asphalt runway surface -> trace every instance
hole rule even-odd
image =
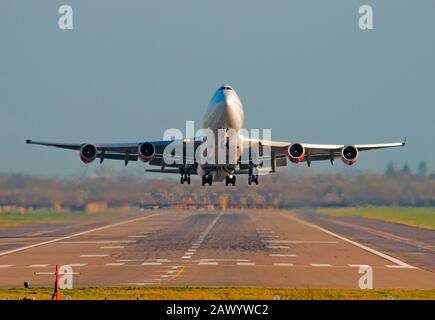
[[[24,281],[29,281],[31,286],[53,286],[54,277],[45,273],[54,271],[55,265],[71,265],[74,273],[74,287],[101,286],[239,286],[305,288],[339,288],[358,289],[360,265],[372,266],[374,288],[419,289],[435,289],[435,280],[433,230],[427,236],[412,240],[407,244],[407,237],[400,237],[401,245],[385,245],[379,234],[367,232],[361,238],[361,230],[352,232],[352,228],[312,219],[278,210],[256,210],[198,211],[157,210],[70,221],[54,225],[41,225],[12,229],[0,230],[0,288],[22,287]],[[413,250],[420,254],[423,248],[427,255],[424,259],[411,254]],[[368,227],[377,230],[375,225]]]

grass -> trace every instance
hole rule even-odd
[[[435,230],[435,208],[431,207],[361,207],[359,208],[320,208],[315,210],[316,213],[324,214],[329,216],[338,217],[361,217],[397,223],[426,229]]]
[[[61,290],[62,297],[70,297],[74,300],[102,300],[106,298],[110,300],[133,300],[137,299],[154,300],[221,300],[225,299],[230,300],[250,300],[254,299],[265,300],[272,300],[275,296],[279,296],[281,300],[354,300],[358,299],[371,300],[385,300],[391,298],[398,300],[420,299],[425,300],[435,300],[435,290],[428,291],[422,290],[355,290],[333,289],[302,289],[280,288],[260,288],[238,287],[211,288],[205,287],[149,287],[145,288],[117,287],[103,288],[92,287],[88,288],[80,288],[69,290]],[[10,289],[0,290],[0,299],[7,298],[13,300],[26,298],[40,300],[46,300],[51,298],[52,288],[32,288],[30,289]]]
[[[97,213],[86,213],[82,211],[66,211],[56,212],[52,210],[36,210],[34,211],[28,211],[24,213],[14,212],[0,213],[0,229],[9,228],[13,228],[37,224],[41,224],[50,223],[48,224],[57,223],[69,219],[74,219],[87,216],[96,216],[108,214],[115,212],[114,210],[108,210]]]

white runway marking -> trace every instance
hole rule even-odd
[[[122,266],[126,264],[122,262],[118,262],[116,263],[106,263],[105,266]]]
[[[236,264],[240,266],[254,266],[257,265],[253,262],[237,262]]]
[[[419,269],[418,268],[410,265],[400,260],[383,253],[351,240],[318,226],[302,220],[292,216],[289,218],[299,222],[303,224],[317,229],[335,237],[339,239],[349,243],[366,251],[392,262],[403,268],[415,269]]]
[[[274,257],[296,257],[296,254],[269,254],[269,256]]]
[[[118,262],[138,262],[143,261],[143,259],[117,259]]]
[[[189,252],[195,252],[197,250],[195,249],[188,249]]]
[[[287,246],[268,246],[265,248],[272,249],[289,249],[289,247]]]
[[[272,265],[279,267],[290,267],[294,265],[290,263],[289,263],[275,263]]]
[[[145,266],[155,266],[160,265],[163,263],[159,262],[144,262],[140,265]]]
[[[83,267],[89,265],[86,263],[74,263],[70,264],[66,264],[72,267]]]
[[[158,262],[166,262],[170,261],[166,258],[160,258],[155,260]]]
[[[123,246],[102,246],[104,247],[100,247],[100,249],[122,249],[125,247]]]
[[[30,268],[46,267],[50,266],[50,264],[33,264],[28,266]]]
[[[172,266],[172,269],[178,269],[180,267],[178,266]]]
[[[198,265],[218,265],[218,262],[199,262]]]
[[[122,244],[135,243],[138,241],[134,240],[97,240],[95,241],[60,241],[61,244],[115,244],[117,243]]]
[[[185,252],[185,255],[192,255],[195,253],[191,252]]]
[[[331,265],[329,264],[311,264],[312,267],[331,267]]]
[[[146,235],[131,235],[127,237],[131,238],[145,238],[148,236]]]
[[[14,265],[0,265],[0,268],[9,268],[13,266]]]
[[[181,259],[191,259],[191,256],[182,256]]]
[[[294,240],[265,240],[266,242],[271,243],[277,244],[281,243],[288,244],[336,244],[340,242],[336,241],[312,241]]]
[[[0,253],[0,256],[2,256],[10,254],[37,247],[50,244],[64,240],[79,236],[93,232],[104,230],[109,228],[126,224],[147,219],[156,216],[162,215],[164,213],[158,213],[152,214],[147,216],[119,222],[103,226],[80,232],[70,235],[38,243],[26,246],[11,250]]]
[[[94,257],[106,257],[109,255],[107,254],[83,254],[79,256],[83,258]]]

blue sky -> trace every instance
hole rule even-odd
[[[1,152],[0,171],[50,175],[69,175],[86,170],[75,152],[24,145],[25,138],[71,142],[121,142],[160,139],[166,128],[184,128],[184,120],[195,120],[199,126],[206,107],[215,89],[224,82],[232,85],[238,92],[245,106],[246,128],[272,128],[272,139],[314,143],[372,143],[396,141],[408,136],[408,148],[362,154],[358,168],[383,171],[389,160],[415,167],[420,159],[425,159],[431,169],[435,169],[435,155],[433,122],[435,118],[435,39],[435,2],[430,0],[411,1],[397,0],[370,1],[366,0],[222,1],[111,1],[107,0],[79,1],[40,1],[6,0],[0,2],[0,138]],[[358,7],[364,4],[372,4],[374,12],[374,31],[358,30]],[[58,27],[58,7],[66,3],[74,8],[74,31],[61,31]],[[343,170],[344,165],[331,166],[315,163],[314,167],[323,170]],[[107,162],[103,165],[123,170],[123,163]],[[144,164],[136,163],[127,169],[135,172],[143,169]]]

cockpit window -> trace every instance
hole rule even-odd
[[[221,90],[232,90],[232,88],[228,86],[223,86],[222,85]]]

